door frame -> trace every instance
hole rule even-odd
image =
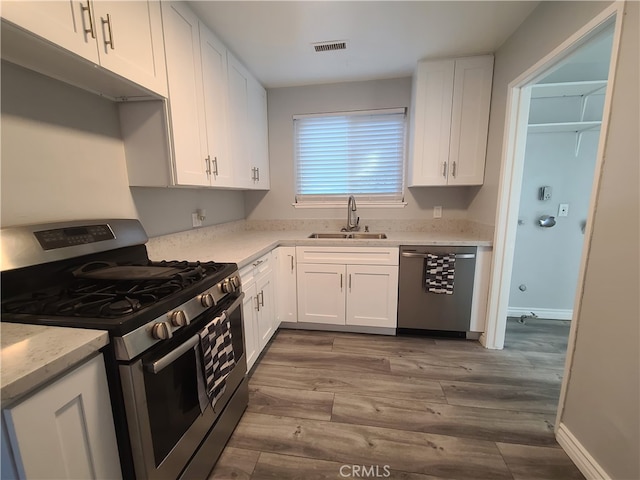
[[[550,72],[562,65],[564,59],[585,43],[594,35],[615,22],[613,41],[603,113],[584,241],[569,337],[561,391],[555,427],[556,433],[560,423],[577,335],[586,266],[590,251],[593,223],[603,163],[603,157],[609,122],[625,2],[623,0],[614,2],[552,51],[507,85],[508,90],[497,209],[496,214],[492,266],[485,331],[479,341],[488,349],[503,349],[504,343],[509,296],[515,246],[517,224],[524,166],[524,158],[531,91],[530,87]]]

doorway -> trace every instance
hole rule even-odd
[[[591,197],[613,40],[614,24],[597,33],[550,72],[531,86],[528,123],[510,288],[504,348],[516,350],[523,349],[554,357],[562,370],[568,341],[570,322],[573,316],[573,303],[578,285],[580,265],[585,240],[584,236]]]

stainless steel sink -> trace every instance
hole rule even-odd
[[[313,233],[307,238],[324,239],[344,239],[349,238],[349,234],[347,233]]]
[[[354,233],[350,234],[350,238],[357,239],[386,239],[387,237],[385,233],[370,233],[366,232],[364,233]]]
[[[387,238],[386,234],[382,233],[370,233],[366,232],[360,233],[348,233],[313,233],[307,238],[322,239],[385,239]]]

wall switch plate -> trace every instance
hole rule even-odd
[[[434,206],[433,213],[433,218],[441,218],[442,216],[442,206]]]
[[[569,208],[569,204],[560,204],[559,206],[558,213],[558,217],[567,217],[568,215]]]
[[[192,224],[194,228],[203,226],[202,225],[202,222],[200,218],[200,216],[197,212],[193,212],[195,213],[192,213]]]
[[[539,188],[539,200],[544,201],[550,200],[551,198],[552,193],[551,188],[550,186],[544,186]]]

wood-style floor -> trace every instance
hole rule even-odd
[[[310,480],[356,478],[384,478],[414,480],[463,479],[583,479],[582,475],[555,441],[553,428],[559,395],[569,326],[568,322],[528,319],[524,325],[511,318],[508,323],[505,350],[487,351],[476,342],[461,340],[282,330],[275,335],[251,376],[249,405],[209,479],[291,479]]]

